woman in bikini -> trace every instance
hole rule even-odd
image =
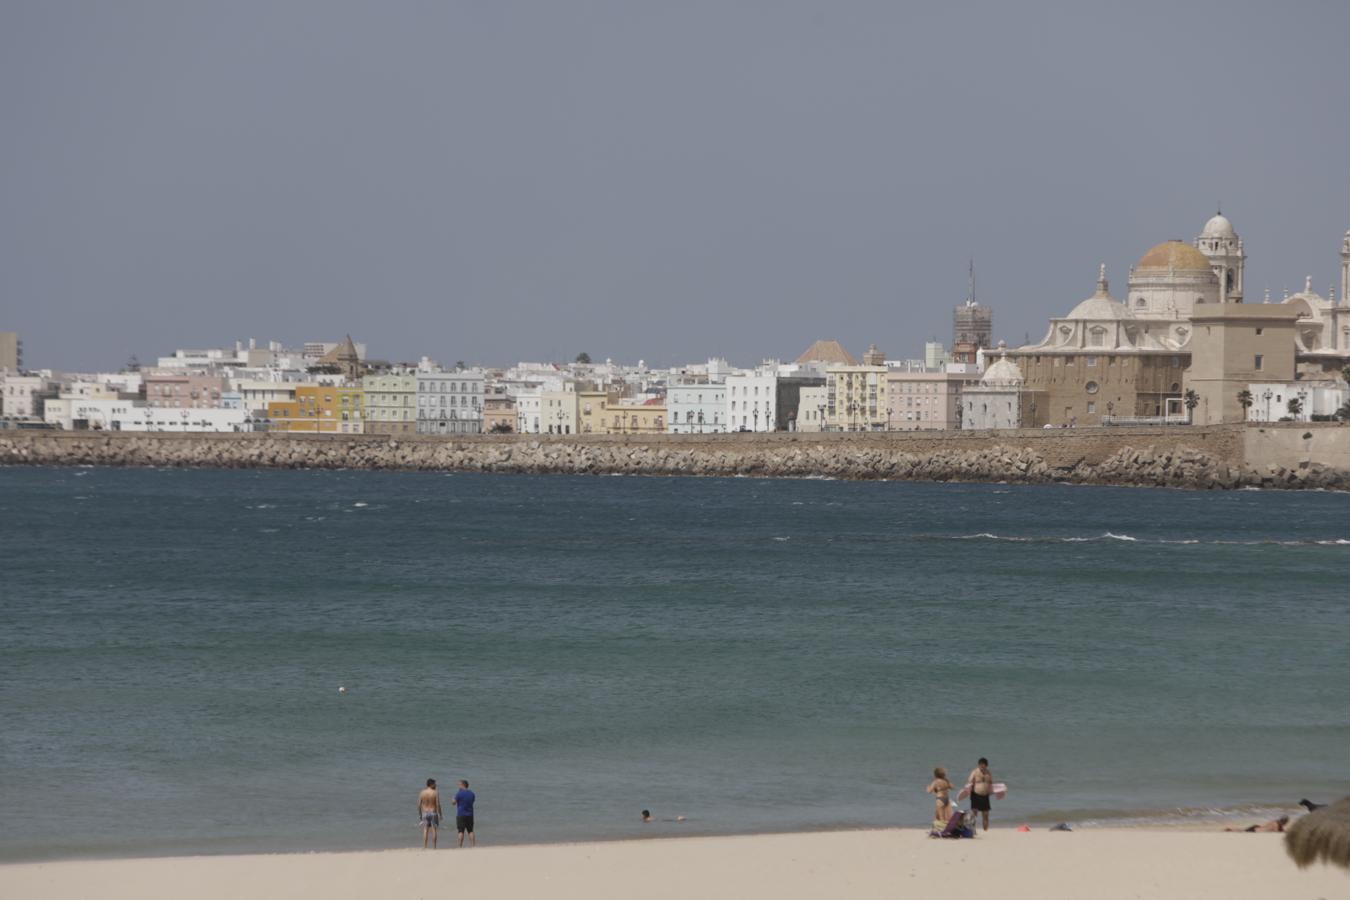
[[[948,780],[945,768],[939,766],[934,769],[934,779],[927,787],[926,792],[935,795],[935,824],[940,823],[944,828],[951,814],[949,793],[955,786]]]

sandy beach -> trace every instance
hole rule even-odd
[[[650,839],[601,843],[370,852],[137,859],[0,865],[0,896],[13,900],[99,897],[103,900],[266,898],[441,898],[455,895],[503,898],[606,898],[769,897],[780,898],[935,896],[957,891],[1014,900],[1169,898],[1326,898],[1350,896],[1350,873],[1322,866],[1300,872],[1285,855],[1281,835],[1133,829],[1019,833],[1005,828],[972,840],[938,841],[915,829],[701,838]]]

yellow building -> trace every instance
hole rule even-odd
[[[586,434],[642,434],[665,433],[668,416],[666,403],[656,400],[644,402],[623,400],[618,394],[598,391],[580,391],[575,394],[577,433]]]
[[[267,416],[270,420],[270,430],[278,432],[317,433],[363,433],[362,390],[359,386],[342,386],[302,385],[296,387],[294,401],[273,401],[268,404]]]
[[[662,434],[666,432],[667,408],[665,402],[649,401],[645,403],[620,403],[608,405],[604,413],[608,424],[607,434]]]
[[[884,365],[833,365],[828,367],[826,375],[826,404],[825,427],[832,431],[881,431],[887,428],[888,406],[888,368]]]
[[[602,434],[609,433],[605,414],[610,404],[618,402],[618,395],[599,391],[578,391],[576,395],[577,409],[576,415],[577,433],[584,434]]]
[[[540,423],[544,433],[555,434],[572,434],[578,431],[578,394],[570,390],[557,392],[542,392],[540,400]]]

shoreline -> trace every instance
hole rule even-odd
[[[1254,488],[1350,490],[1350,424],[1342,423],[1242,425],[959,432],[795,433],[688,435],[485,435],[467,436],[313,435],[260,433],[0,432],[0,466],[74,466],[370,470],[539,474],[818,478],[973,483],[1044,484],[1058,483],[1227,490]]]
[[[1294,820],[1307,813],[1301,807],[1254,804],[1243,808],[1178,810],[1174,813],[1146,810],[1111,811],[1099,810],[1082,817],[1036,812],[1017,819],[1007,817],[994,821],[993,832],[1016,832],[1017,825],[1028,824],[1033,832],[1048,832],[1051,825],[1066,821],[1075,833],[1121,832],[1224,833],[1224,827],[1242,827],[1287,814]],[[697,830],[700,824],[659,820],[648,826],[637,826],[648,832],[553,840],[532,839],[486,843],[482,849],[552,848],[579,845],[603,845],[653,841],[713,840],[884,832],[928,833],[922,826],[908,825],[847,824],[750,830]],[[295,847],[275,850],[225,849],[218,852],[170,849],[64,855],[0,857],[0,869],[7,866],[186,859],[206,859],[396,853],[419,848],[411,844],[388,845]],[[456,839],[452,820],[440,829],[451,844]]]
[[[330,853],[285,853],[0,864],[0,894],[17,898],[99,896],[112,900],[180,896],[188,883],[198,897],[368,897],[390,895],[431,897],[457,890],[506,898],[562,897],[685,896],[696,889],[701,895],[744,897],[894,896],[897,886],[919,891],[950,889],[955,883],[996,885],[999,896],[1010,898],[1097,898],[1218,896],[1244,898],[1331,896],[1347,886],[1347,873],[1321,865],[1300,872],[1285,853],[1281,834],[1202,833],[1184,829],[1106,828],[1067,833],[997,829],[971,840],[931,840],[923,829],[891,829],[706,837],[652,836],[619,841],[523,845],[425,852],[418,848]]]

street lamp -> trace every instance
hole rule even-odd
[[[1271,414],[1271,401],[1274,393],[1269,389],[1267,389],[1263,392],[1262,397],[1265,401],[1266,407],[1266,412],[1265,421],[1269,423]]]

